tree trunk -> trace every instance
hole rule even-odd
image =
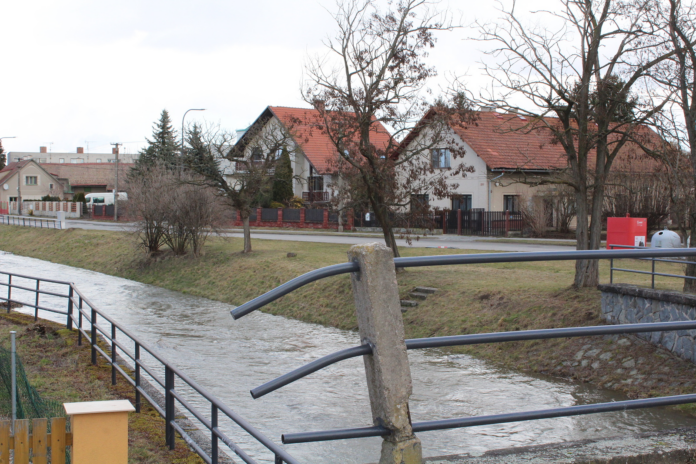
[[[690,247],[696,247],[696,240],[693,239],[696,237],[696,213],[691,213],[691,225],[690,229],[691,233]],[[690,293],[696,293],[696,280],[692,279],[685,279],[684,284],[683,291]],[[696,265],[692,264],[687,264],[685,271],[685,276],[696,277]],[[695,259],[693,257],[689,257],[686,261],[692,261]],[[686,243],[686,236],[685,241]]]
[[[249,216],[248,215],[242,216],[243,226],[244,246],[243,253],[248,253],[252,252],[251,239],[249,220]]]
[[[401,257],[395,239],[392,224],[388,213],[388,209],[379,202],[371,200],[371,202],[377,219],[381,226],[386,246],[388,246],[392,251],[395,257]]]
[[[576,206],[577,210],[576,223],[576,250],[587,250],[589,245],[589,235],[587,203],[587,197],[586,188],[581,184],[579,189],[576,192]],[[573,287],[578,288],[586,286],[585,283],[588,276],[589,266],[589,260],[577,260]]]

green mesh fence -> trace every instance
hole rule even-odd
[[[17,354],[16,359],[17,405],[16,411],[17,419],[50,418],[66,416],[62,403],[55,401],[42,398],[38,392],[32,387],[28,381],[22,364]],[[0,388],[0,415],[8,419],[12,418],[11,390],[11,351],[4,348],[0,347]]]

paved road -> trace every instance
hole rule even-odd
[[[567,251],[574,250],[574,247],[562,245],[557,246],[545,244],[535,245],[537,244],[501,242],[493,238],[486,238],[450,235],[439,235],[415,240],[409,245],[406,240],[397,240],[399,247],[449,247],[458,249],[500,251]],[[340,235],[334,233],[318,234],[314,231],[303,234],[299,232],[286,232],[277,233],[259,232],[252,232],[252,239],[297,241],[323,243],[356,244],[375,242],[383,242],[383,238],[379,236]],[[66,225],[71,228],[78,228],[95,230],[130,231],[133,225],[126,223],[115,224],[104,222],[68,220]],[[243,237],[241,232],[234,231],[223,235],[238,238]]]

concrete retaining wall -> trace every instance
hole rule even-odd
[[[652,289],[623,284],[613,284],[598,286],[602,293],[602,317],[611,323],[622,324],[663,322],[696,320],[696,295],[686,294],[678,292]],[[636,335],[654,344],[670,350],[682,358],[696,363],[696,330],[664,332],[640,333]]]

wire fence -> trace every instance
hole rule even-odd
[[[17,419],[51,418],[58,417],[67,417],[61,402],[43,398],[28,380],[22,362],[17,354],[16,359],[16,390],[17,394],[16,411]],[[0,380],[2,384],[0,388],[0,415],[8,418],[12,416],[12,395],[11,378],[12,374],[11,351],[0,346]]]

